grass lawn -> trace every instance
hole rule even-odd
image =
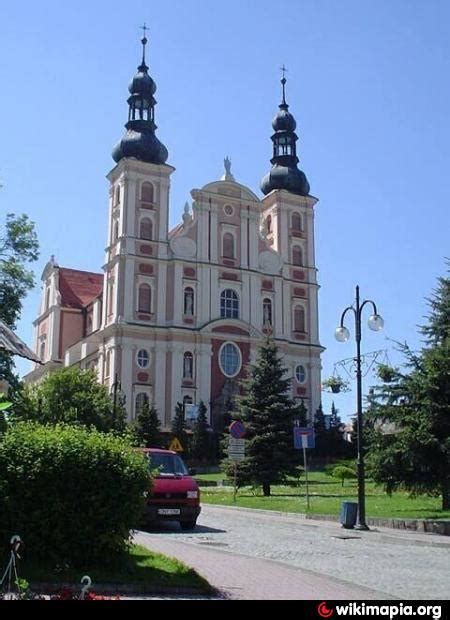
[[[306,505],[306,486],[303,477],[299,487],[294,480],[291,486],[272,486],[272,497],[264,497],[260,488],[244,487],[238,490],[236,505],[233,501],[233,486],[205,487],[201,489],[201,501],[206,504],[233,505],[287,512],[321,514],[339,516],[342,501],[357,501],[357,480],[346,480],[343,488],[340,481],[320,471],[311,471],[309,477],[310,511]],[[372,481],[366,479],[366,517],[405,518],[450,518],[450,511],[441,511],[441,498],[422,496],[413,499],[403,492],[398,492],[389,497],[381,487],[376,487]],[[222,480],[226,478],[225,473],[197,475],[196,478],[201,486],[203,480]]]
[[[195,588],[204,593],[209,593],[211,589],[208,583],[193,570],[178,560],[151,551],[139,545],[133,545],[130,553],[117,560],[115,568],[92,568],[86,567],[81,569],[57,570],[39,564],[27,563],[26,560],[18,562],[18,576],[29,582],[43,582],[56,584],[63,583],[79,584],[82,576],[88,574],[92,580],[92,588],[95,592],[95,584],[126,584],[155,587],[164,586]],[[1,561],[1,566],[6,566],[7,560],[4,556]]]

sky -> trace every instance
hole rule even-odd
[[[40,297],[40,274],[52,253],[61,266],[101,272],[107,231],[108,186],[105,176],[113,166],[110,150],[123,134],[127,115],[127,86],[140,60],[140,26],[145,22],[149,28],[148,65],[157,84],[156,133],[169,150],[169,163],[175,167],[171,191],[171,225],[177,224],[190,191],[222,176],[224,156],[230,156],[235,179],[261,195],[258,184],[271,165],[271,121],[280,102],[280,66],[287,65],[287,99],[298,125],[300,163],[318,200],[315,223],[316,262],[318,267],[320,340],[323,346],[323,378],[331,376],[338,361],[355,356],[354,320],[348,317],[352,338],[344,345],[335,341],[334,332],[343,309],[354,302],[356,284],[360,285],[362,298],[374,300],[386,323],[383,332],[373,333],[367,328],[368,308],[363,313],[362,351],[387,350],[380,360],[401,363],[392,341],[407,342],[416,349],[421,343],[417,328],[427,314],[425,298],[432,293],[438,276],[445,273],[444,256],[450,256],[450,122],[450,3],[446,0],[259,0],[212,0],[120,1],[27,0],[0,4],[0,72],[2,80],[0,103],[0,218],[7,212],[27,213],[36,224],[42,256],[34,266],[37,284],[26,300],[17,334],[30,345]],[[336,396],[323,392],[324,413],[328,413],[333,399],[344,420],[356,410],[356,383],[351,377],[350,391]],[[364,379],[364,393],[377,381],[371,370]],[[21,374],[29,369],[28,363],[17,364]]]

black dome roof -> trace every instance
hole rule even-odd
[[[310,186],[308,181],[304,172],[295,167],[289,167],[276,164],[272,166],[270,172],[261,180],[261,190],[266,195],[275,189],[282,189],[301,196],[307,196],[310,190]]]
[[[153,133],[144,132],[140,132],[129,129],[124,136],[116,145],[113,150],[112,155],[113,159],[117,163],[123,158],[134,158],[148,163],[161,164],[167,163],[168,155],[167,148],[163,145]]]
[[[148,68],[144,65],[141,65],[138,69],[138,73],[134,76],[130,83],[128,88],[129,92],[133,95],[141,95],[150,98],[155,94],[156,90],[156,85],[154,81],[147,72]]]
[[[272,122],[272,126],[275,131],[288,131],[293,132],[296,128],[296,123],[295,119],[292,114],[288,110],[288,105],[281,105],[279,110],[274,118]]]

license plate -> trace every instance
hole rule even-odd
[[[179,515],[180,513],[180,509],[158,509],[158,514],[163,515]]]

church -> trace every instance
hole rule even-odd
[[[147,38],[143,34],[141,62],[129,85],[127,130],[112,152],[115,165],[109,173],[108,239],[102,272],[92,273],[58,265],[53,256],[42,273],[42,300],[35,326],[34,351],[41,361],[24,379],[28,382],[36,382],[47,373],[68,365],[95,369],[99,379],[112,393],[119,385],[131,421],[146,401],[156,407],[164,429],[169,429],[177,402],[194,405],[205,402],[212,429],[222,431],[226,412],[248,365],[256,359],[258,346],[268,335],[274,339],[291,380],[292,397],[303,401],[311,417],[321,402],[321,348],[318,331],[318,285],[316,276],[314,238],[314,209],[317,199],[312,196],[305,173],[298,168],[296,122],[286,101],[284,75],[279,108],[273,120],[271,168],[261,181],[262,198],[234,179],[229,158],[225,159],[223,177],[191,191],[192,205],[186,204],[181,223],[169,231],[170,179],[175,169],[168,163],[168,151],[156,135],[155,110],[156,85],[146,63]]]

